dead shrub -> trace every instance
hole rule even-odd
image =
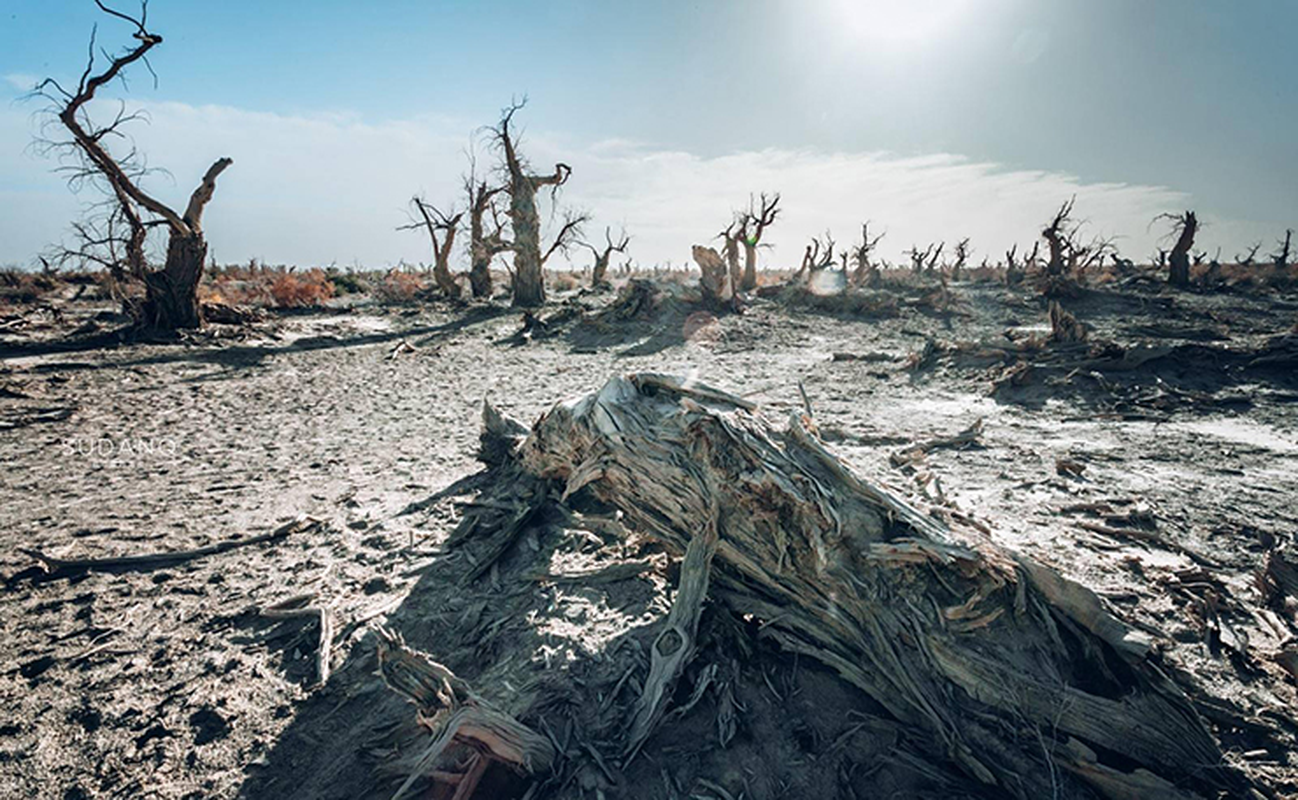
[[[555,291],[563,292],[576,290],[580,285],[577,277],[575,273],[566,271],[562,272],[556,271],[552,271],[550,280],[551,288]]]
[[[376,301],[387,304],[396,304],[409,303],[416,299],[424,287],[424,282],[418,274],[396,270],[391,270],[372,289],[373,296]]]
[[[35,303],[59,286],[59,279],[40,273],[28,272],[15,269],[0,270],[0,298],[12,305],[22,305]]]
[[[286,272],[276,277],[268,288],[275,305],[280,308],[309,307],[318,306],[335,295],[335,287],[322,270],[316,268],[302,273]]]

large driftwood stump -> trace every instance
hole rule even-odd
[[[822,445],[808,419],[795,414],[784,431],[775,429],[741,398],[667,376],[641,374],[612,379],[597,393],[553,407],[524,438],[496,417],[506,466],[553,485],[564,501],[578,492],[620,511],[625,528],[656,539],[684,560],[677,599],[655,646],[653,669],[628,717],[624,752],[633,753],[659,719],[659,704],[688,655],[702,591],[737,615],[755,619],[787,650],[818,660],[876,700],[924,745],[931,757],[955,765],[974,783],[1013,797],[1134,797],[1256,796],[1247,779],[1224,763],[1221,749],[1179,687],[1165,675],[1148,638],[1109,613],[1094,593],[1032,560],[998,546],[975,530],[950,529],[882,487],[854,473]],[[508,546],[520,521],[512,514],[505,531],[488,532],[494,554]]]

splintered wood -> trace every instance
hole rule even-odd
[[[404,796],[419,777],[432,773],[440,756],[453,743],[463,744],[477,751],[479,759],[492,759],[526,773],[542,773],[549,767],[556,754],[549,740],[481,698],[447,668],[428,657],[407,647],[399,635],[379,628],[378,662],[380,675],[390,688],[405,696],[416,706],[418,720],[432,732],[432,739],[420,757],[416,768],[394,795],[394,800]],[[456,797],[471,797],[477,780],[481,778],[480,762],[475,759],[473,768],[460,778]]]
[[[521,428],[487,408],[482,455],[497,465],[489,502],[451,537],[482,574],[545,509],[586,501],[619,514],[621,534],[654,541],[682,562],[676,595],[653,641],[646,678],[598,764],[625,767],[659,726],[671,723],[663,708],[691,657],[705,597],[721,612],[752,621],[787,652],[818,661],[877,702],[906,735],[919,759],[961,771],[970,785],[1020,798],[1255,796],[1252,780],[1229,763],[1182,687],[1166,676],[1147,636],[1111,614],[1097,595],[1042,564],[992,543],[981,526],[946,527],[879,484],[855,473],[824,446],[799,412],[780,430],[761,417],[747,400],[693,381],[645,372],[612,379],[595,393],[554,407],[523,438]],[[477,746],[493,758],[533,770],[553,755],[534,732],[507,714]],[[415,691],[401,686],[383,666],[385,678],[441,720],[482,706],[435,669],[421,667]],[[927,446],[965,445],[977,439],[977,425],[959,435]],[[388,641],[379,660],[390,665],[401,647]],[[590,691],[584,683],[563,688],[566,700]],[[606,560],[616,559],[618,542],[606,542]],[[607,709],[608,698],[590,696],[585,702]]]

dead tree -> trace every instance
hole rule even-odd
[[[1261,246],[1261,242],[1257,242],[1250,246],[1246,254],[1237,254],[1235,258],[1236,263],[1243,266],[1250,266],[1254,263],[1257,253]]]
[[[504,225],[499,216],[499,210],[495,202],[496,195],[505,190],[504,186],[490,187],[485,180],[477,180],[472,169],[465,179],[465,190],[468,199],[470,268],[469,279],[472,295],[476,298],[490,298],[493,289],[490,265],[498,254],[512,250],[514,244],[504,238]],[[489,214],[491,218],[490,222],[486,219]]]
[[[513,253],[513,305],[520,307],[539,307],[545,303],[544,262],[557,249],[567,249],[583,218],[569,216],[554,243],[544,255],[541,250],[540,218],[536,203],[536,192],[542,187],[551,186],[552,198],[571,175],[571,167],[559,162],[551,175],[533,175],[517,150],[517,137],[510,127],[514,114],[526,104],[524,100],[512,104],[503,111],[499,124],[491,130],[504,156],[508,182],[506,189],[510,197],[509,214],[513,239],[511,248]]]
[[[924,271],[926,275],[931,276],[938,272],[938,263],[945,246],[945,241],[939,243],[929,256]]]
[[[961,271],[965,268],[970,252],[969,244],[970,239],[967,237],[957,242],[955,249],[955,260],[952,266],[951,273],[951,281],[959,281],[961,277]]]
[[[1025,260],[1024,263],[1025,272],[1029,272],[1035,269],[1038,262],[1039,254],[1040,239],[1033,241],[1033,248]]]
[[[702,604],[745,621],[786,652],[816,661],[881,705],[922,764],[941,764],[962,771],[971,794],[1023,798],[1254,796],[1252,779],[1229,763],[1185,690],[1170,678],[1152,638],[1113,614],[1095,593],[1022,553],[1003,547],[980,525],[940,521],[846,464],[824,445],[801,408],[778,429],[747,400],[689,379],[645,373],[613,378],[595,393],[552,407],[525,436],[521,425],[495,423],[502,444],[482,450],[504,455],[489,502],[502,510],[476,517],[452,536],[452,546],[469,547],[475,575],[484,574],[551,497],[604,509],[620,522],[603,545],[611,555],[632,540],[654,542],[681,563],[676,594],[648,649],[651,664],[629,703],[619,707],[596,760],[630,756],[668,718],[661,713],[698,646],[697,627]],[[593,687],[614,685],[613,676],[557,688],[554,695],[578,707],[598,706]]]
[[[769,197],[764,191],[755,202],[751,195],[748,209],[739,215],[739,232],[745,255],[744,271],[738,285],[739,291],[754,291],[757,287],[757,257],[762,238],[766,230],[776,219],[780,211],[779,206],[780,196],[778,192]]]
[[[1015,286],[1022,282],[1025,276],[1025,270],[1019,267],[1016,262],[1017,244],[1014,244],[1009,251],[1006,252],[1006,268],[1004,278],[1005,286]]]
[[[123,243],[129,272],[142,278],[146,290],[144,305],[136,311],[137,322],[144,327],[171,330],[200,327],[203,317],[197,295],[207,253],[207,244],[202,226],[202,213],[214,194],[217,177],[234,162],[226,156],[211,164],[181,213],[141,189],[142,172],[133,152],[120,158],[108,151],[107,140],[123,137],[122,125],[138,117],[121,112],[106,126],[92,120],[88,108],[100,88],[124,75],[126,68],[142,60],[148,67],[147,54],[163,41],[161,36],[147,29],[147,2],[138,18],[115,10],[96,0],[100,10],[133,26],[136,44],[111,60],[107,67],[97,72],[93,33],[88,62],[74,90],[68,90],[51,77],[39,84],[35,92],[51,101],[59,123],[72,135],[69,141],[47,143],[50,149],[77,155],[80,165],[72,170],[74,182],[83,179],[100,179],[117,210],[116,217],[130,230]],[[148,230],[164,226],[169,236],[163,268],[149,270],[144,247]]]
[[[1273,258],[1274,266],[1278,269],[1284,269],[1288,267],[1289,263],[1293,230],[1287,228],[1284,240],[1277,242],[1280,248]]]
[[[586,242],[581,243],[591,251],[595,261],[592,272],[592,286],[597,287],[607,284],[606,276],[611,254],[615,252],[624,254],[631,238],[623,230],[616,245],[611,237],[611,229],[606,227],[605,235],[606,245],[602,250]]]
[[[917,245],[913,245],[911,249],[902,254],[909,256],[911,263],[911,269],[913,273],[918,274],[923,272],[927,269],[931,271],[931,264],[935,262],[939,254],[940,256],[941,248],[935,243],[930,243],[922,252]]]
[[[851,285],[858,287],[865,286],[873,288],[878,285],[880,278],[879,269],[871,263],[871,254],[877,247],[882,238],[886,235],[886,231],[877,235],[872,238],[868,231],[869,220],[862,224],[862,239],[860,244],[854,247],[851,256],[852,261],[855,265],[855,269],[850,280]]]
[[[1173,233],[1178,237],[1168,257],[1169,266],[1168,279],[1169,284],[1181,288],[1190,286],[1190,255],[1198,225],[1196,215],[1192,210],[1180,215],[1167,214],[1161,215],[1157,219],[1170,219],[1173,223]]]
[[[1048,276],[1061,276],[1065,274],[1067,264],[1066,260],[1069,242],[1075,229],[1071,222],[1071,215],[1076,198],[1072,198],[1062,205],[1052,220],[1042,232],[1042,236],[1047,242],[1049,249],[1049,260],[1046,270]]]
[[[810,282],[814,274],[828,268],[833,262],[835,243],[830,233],[826,230],[824,242],[818,237],[813,237],[810,244],[806,246],[800,268],[790,277],[789,284],[794,285]]]
[[[416,195],[411,201],[412,206],[419,212],[420,219],[402,227],[398,230],[425,229],[429,235],[434,257],[433,276],[440,292],[446,297],[457,298],[462,294],[460,287],[449,267],[449,258],[464,212],[443,212]]]
[[[729,274],[731,285],[737,293],[740,289],[742,281],[742,273],[739,260],[739,250],[742,233],[740,220],[736,218],[724,230],[719,233],[717,238],[722,239],[722,251]]]
[[[694,245],[692,249],[693,258],[701,271],[700,286],[703,303],[710,308],[717,309],[727,308],[733,305],[735,296],[729,268],[718,252],[713,248]]]

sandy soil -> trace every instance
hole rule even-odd
[[[824,438],[863,472],[899,487],[936,497],[987,525],[997,539],[1055,565],[1100,592],[1122,615],[1159,636],[1170,663],[1196,677],[1221,710],[1213,723],[1231,755],[1280,793],[1298,791],[1294,681],[1271,658],[1294,628],[1292,614],[1268,624],[1254,576],[1272,548],[1291,542],[1298,527],[1298,376],[1236,366],[1205,348],[1102,384],[1081,370],[992,396],[989,369],[951,357],[906,364],[929,341],[1005,341],[1004,330],[1040,331],[1046,320],[1041,299],[991,286],[961,286],[956,314],[910,313],[887,319],[853,319],[757,302],[743,314],[598,336],[572,334],[518,344],[519,317],[502,308],[383,310],[291,316],[171,343],[60,351],[31,333],[0,342],[0,506],[3,650],[0,666],[0,797],[390,797],[395,783],[378,768],[412,709],[375,678],[372,622],[385,622],[472,682],[487,675],[518,632],[478,623],[503,618],[517,596],[507,572],[466,589],[453,578],[465,565],[438,547],[470,497],[482,399],[523,420],[620,372],[648,370],[698,376],[753,400],[775,418],[802,406],[801,383]],[[887,780],[852,766],[870,762],[868,747],[844,754],[854,709],[867,703],[823,672],[774,654],[768,672],[738,675],[735,690],[749,714],[729,752],[717,747],[712,697],[652,738],[638,772],[582,778],[562,796],[723,796],[715,787],[748,786],[747,796],[869,796]],[[1298,298],[1163,293],[1153,289],[1121,295],[1097,292],[1069,305],[1103,339],[1253,350],[1294,324]],[[302,513],[327,524],[274,541],[158,568],[45,574],[21,547],[70,558],[181,550],[266,533]],[[635,583],[594,604],[570,603],[572,629],[556,657],[650,623],[664,612],[649,586]],[[316,687],[314,623],[262,618],[257,609],[306,591],[331,608],[337,622],[331,679]],[[917,464],[894,467],[889,457],[916,441],[958,433],[981,417],[984,430],[976,447],[935,449]],[[1116,538],[1077,524],[1123,525],[1105,515],[1139,521],[1168,545]],[[782,730],[769,721],[782,715],[810,722]],[[1108,513],[1060,509],[1107,502]]]

